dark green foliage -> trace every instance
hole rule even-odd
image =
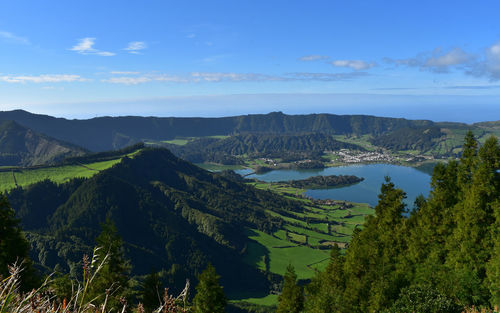
[[[371,144],[395,151],[408,150],[413,150],[426,151],[434,147],[434,139],[440,138],[445,134],[441,132],[440,127],[436,126],[431,127],[427,126],[426,127],[410,128],[405,128],[390,132],[377,137],[371,140]]]
[[[413,212],[406,214],[403,202],[404,193],[388,180],[382,186],[375,215],[367,219],[362,230],[356,230],[341,266],[341,258],[333,258],[325,272],[318,275],[307,288],[308,292],[306,307],[306,312],[364,312],[373,311],[406,312],[460,312],[460,308],[473,305],[477,306],[500,305],[500,276],[500,212],[500,148],[496,138],[489,138],[478,150],[478,144],[471,132],[466,137],[462,156],[459,162],[451,161],[447,164],[437,164],[434,169],[431,184],[432,189],[428,198],[418,197]],[[322,290],[341,289],[335,293],[336,298]],[[345,287],[336,280],[332,281],[332,277],[345,279]]]
[[[365,150],[362,147],[352,144],[341,142],[334,139],[331,136],[320,133],[296,134],[261,134],[244,134],[231,136],[225,139],[203,138],[192,141],[183,146],[169,145],[168,147],[177,155],[187,160],[194,162],[215,162],[225,164],[238,164],[242,161],[231,156],[245,155],[253,157],[273,157],[277,156],[281,159],[284,158],[288,161],[293,160],[293,156],[301,154],[300,159],[317,159],[326,150],[332,151],[342,149]],[[217,159],[217,155],[220,158],[224,156],[232,159]]]
[[[146,313],[152,312],[156,309],[161,306],[162,290],[163,292],[160,278],[158,272],[153,272],[146,277],[141,287],[141,302],[143,305]]]
[[[220,276],[217,274],[215,269],[210,263],[205,270],[199,275],[199,282],[196,288],[196,294],[193,300],[194,312],[197,313],[220,313],[225,312],[225,308],[227,303],[227,300],[222,287],[219,283]]]
[[[96,303],[103,303],[105,299],[101,296],[108,290],[110,295],[108,302],[111,307],[118,307],[121,298],[129,298],[131,292],[129,282],[130,266],[123,256],[123,242],[119,235],[116,227],[111,220],[107,219],[101,226],[101,232],[95,241],[97,247],[96,256],[99,263],[107,258],[105,263],[92,282],[87,294],[87,299],[92,299],[100,297]],[[84,282],[91,277],[84,278]]]
[[[304,307],[304,299],[303,288],[297,284],[297,276],[295,273],[294,267],[292,265],[288,265],[284,276],[283,285],[281,293],[278,298],[279,303],[277,308],[276,313],[298,313],[302,311]]]
[[[345,279],[343,271],[344,262],[344,258],[339,247],[336,245],[332,248],[329,265],[323,272],[318,272],[306,288],[306,295],[305,312],[314,313],[319,313],[342,312],[344,308],[343,297],[342,298],[345,288]]]
[[[287,182],[292,186],[296,188],[313,189],[317,189],[333,187],[338,187],[345,186],[357,183],[363,181],[363,179],[352,175],[332,175],[328,176],[316,176],[301,180],[292,180]]]
[[[145,147],[144,143],[141,142],[134,144],[120,149],[96,153],[89,153],[85,155],[81,156],[74,156],[65,158],[61,163],[64,164],[69,164],[88,163],[104,161],[109,160],[116,159],[127,154],[132,153]]]
[[[233,303],[229,303],[227,307],[226,308],[226,312],[229,313],[275,313],[276,309],[276,306],[268,306],[253,304],[245,302],[237,302]]]
[[[196,277],[210,261],[220,269],[223,284],[232,290],[267,290],[269,283],[265,274],[244,263],[241,254],[247,240],[245,227],[255,228],[269,233],[279,228],[281,220],[266,213],[268,209],[278,212],[286,209],[302,211],[301,204],[284,198],[270,192],[258,190],[234,178],[205,171],[187,162],[180,160],[164,149],[146,149],[131,159],[125,158],[121,163],[86,180],[82,179],[59,185],[46,181],[28,187],[12,190],[8,195],[22,216],[32,247],[32,258],[49,273],[56,267],[63,273],[71,273],[72,277],[80,277],[82,255],[92,250],[94,239],[101,233],[100,225],[108,218],[114,223],[123,242],[123,255],[132,265],[132,275],[147,275],[153,267],[165,273],[163,280],[173,294],[180,293],[187,278],[196,283]]]
[[[24,126],[56,138],[79,145],[93,151],[104,151],[121,148],[138,142],[144,139],[160,140],[171,139],[178,137],[197,137],[217,135],[227,135],[251,133],[293,134],[308,133],[312,132],[328,134],[359,135],[367,134],[376,135],[403,128],[434,125],[431,121],[412,121],[399,118],[384,118],[362,115],[336,115],[328,114],[288,115],[278,112],[263,114],[216,118],[167,118],[145,117],[102,117],[85,120],[69,120],[42,115],[33,114],[20,110],[5,112],[0,112],[0,120],[13,120]]]
[[[427,313],[451,313],[455,312],[457,313],[462,312],[462,308],[455,303],[454,303],[453,299],[441,294],[430,285],[416,285],[418,286],[413,286],[402,289],[398,299],[396,300],[394,304],[388,312],[393,313],[406,313],[410,312]]]
[[[38,282],[32,263],[28,256],[29,250],[29,243],[25,238],[19,226],[19,222],[15,217],[15,212],[10,206],[5,196],[0,192],[0,278],[6,279],[10,275],[8,266],[15,264],[22,264],[23,268],[21,275],[21,289],[26,290],[35,287]]]

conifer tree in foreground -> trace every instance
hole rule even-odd
[[[10,206],[5,196],[0,191],[0,278],[6,279],[10,275],[9,273],[8,266],[15,264],[22,265],[23,270],[21,273],[21,289],[26,290],[36,287],[38,282],[35,272],[32,266],[32,262],[29,258],[29,244],[23,234],[19,225],[19,221],[15,217],[15,212]]]
[[[197,313],[220,313],[225,312],[225,307],[227,303],[227,300],[222,287],[219,283],[220,276],[217,274],[215,269],[210,263],[205,270],[199,275],[199,282],[196,288],[196,294],[193,300],[194,312]]]
[[[142,286],[142,303],[144,307],[146,313],[152,312],[156,309],[161,306],[161,295],[162,291],[160,278],[157,272],[153,272],[146,277]]]
[[[338,245],[336,245],[331,249],[330,261],[325,271],[316,273],[316,275],[306,287],[306,294],[307,300],[305,310],[305,312],[316,313],[320,313],[341,312],[343,307],[342,294],[345,288],[345,280],[342,269],[344,265],[344,258]]]
[[[287,268],[284,276],[284,280],[283,284],[282,291],[278,299],[279,301],[278,307],[276,313],[298,313],[302,311],[304,306],[304,298],[303,291],[301,286],[297,285],[297,276],[293,267],[290,263]]]
[[[102,303],[104,300],[103,294],[107,292],[111,295],[108,300],[110,307],[118,307],[121,298],[130,298],[130,288],[129,283],[130,265],[125,259],[123,253],[123,244],[116,227],[111,220],[107,219],[101,226],[102,231],[96,239],[96,244],[100,249],[96,252],[99,263],[106,255],[108,259],[91,284],[91,288],[88,292],[88,300],[98,298],[97,303]]]
[[[480,146],[470,131],[465,138],[464,149],[460,160],[436,165],[432,176],[430,193],[427,199],[419,198],[415,209],[408,215],[403,215],[405,209],[403,201],[405,194],[388,179],[382,186],[374,216],[367,217],[362,229],[356,229],[344,256],[332,257],[326,270],[315,277],[307,288],[306,312],[439,312],[443,313],[469,311],[470,306],[489,308],[500,305],[500,147],[497,139],[491,136]],[[339,290],[335,293],[327,293],[332,289]]]

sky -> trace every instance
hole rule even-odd
[[[229,1],[154,1],[114,1],[10,0],[0,2],[0,110],[23,109],[32,112],[70,118],[88,118],[105,115],[182,116],[222,116],[280,111],[290,114],[324,113],[345,114],[365,114],[445,121],[473,122],[500,119],[500,1],[421,1],[354,1],[235,0]]]

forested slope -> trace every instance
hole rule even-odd
[[[172,139],[178,137],[199,137],[215,135],[227,135],[249,133],[259,133],[292,134],[313,132],[329,134],[376,135],[402,128],[432,125],[432,121],[408,120],[400,118],[389,118],[360,115],[311,114],[307,115],[287,115],[280,112],[265,114],[246,115],[229,117],[213,118],[139,117],[135,116],[117,117],[100,117],[84,120],[71,120],[43,115],[34,114],[20,110],[0,112],[0,120],[13,120],[24,126],[48,135],[86,148],[92,151],[103,151],[121,148],[145,139],[160,140]]]
[[[496,137],[490,137],[480,149],[471,132],[466,137],[463,154],[460,160],[437,165],[432,176],[432,190],[428,199],[419,198],[416,203],[418,208],[408,216],[403,214],[406,210],[403,200],[406,195],[388,179],[382,186],[375,215],[367,218],[363,229],[356,233],[344,256],[337,250],[333,250],[331,261],[326,271],[318,275],[306,289],[306,312],[460,312],[464,307],[473,305],[491,307],[500,305],[500,173],[500,148]]]
[[[365,149],[360,146],[335,140],[331,136],[320,133],[307,133],[305,134],[244,134],[231,136],[223,139],[209,138],[203,138],[194,140],[189,142],[185,145],[168,145],[169,149],[182,158],[195,163],[207,162],[227,163],[231,157],[234,164],[239,161],[233,157],[244,155],[248,157],[270,157],[284,159],[291,159],[318,158],[325,150],[334,151],[341,149],[349,149],[362,151]]]
[[[300,204],[267,191],[261,191],[247,185],[201,169],[177,158],[166,149],[145,149],[132,159],[124,158],[122,162],[88,179],[78,179],[59,185],[46,181],[28,187],[13,189],[7,195],[22,222],[32,245],[32,257],[49,271],[56,268],[78,274],[82,254],[90,252],[104,220],[110,219],[116,226],[120,235],[123,239],[127,258],[131,261],[133,275],[146,275],[152,270],[165,270],[171,287],[177,289],[183,287],[187,277],[196,282],[196,276],[210,261],[220,270],[225,284],[233,290],[267,290],[268,281],[261,273],[243,262],[242,254],[247,240],[245,226],[268,232],[278,229],[281,220],[268,215],[265,210],[301,209]]]
[[[85,150],[72,144],[69,144],[42,134],[36,132],[20,125],[13,121],[4,121],[0,120],[0,166],[27,166],[45,164],[50,164],[61,160],[66,157],[82,155],[86,153]]]

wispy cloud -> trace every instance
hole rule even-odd
[[[430,53],[421,53],[414,57],[405,59],[398,59],[384,58],[385,62],[399,66],[403,66],[416,67],[420,69],[440,73],[447,73],[454,69],[459,70],[468,75],[487,78],[491,81],[496,81],[500,80],[500,40],[485,49],[484,51],[478,54],[469,53],[459,48],[455,48],[447,51],[437,48]]]
[[[360,60],[335,60],[329,63],[335,67],[345,67],[350,68],[357,71],[362,70],[366,70],[376,66],[376,62],[368,62]]]
[[[134,71],[111,71],[110,74],[115,75],[136,75],[140,74],[140,72]]]
[[[345,81],[359,78],[369,76],[369,74],[365,72],[361,72],[339,73],[318,73],[300,72],[298,73],[289,73],[287,74],[290,80],[313,81]]]
[[[329,56],[323,55],[307,55],[299,58],[300,61],[310,62],[311,61],[317,61],[326,60],[330,58]]]
[[[420,53],[415,57],[403,59],[397,59],[385,58],[385,61],[393,64],[420,68],[422,70],[426,70],[438,73],[448,73],[452,68],[460,66],[465,66],[471,63],[475,58],[475,56],[464,51],[460,48],[456,48],[446,51],[440,48],[436,48],[430,53]]]
[[[132,54],[140,54],[140,52],[138,52],[147,48],[147,44],[145,42],[139,41],[132,41],[134,42],[130,42],[126,48],[123,49],[125,50]]]
[[[19,44],[30,44],[29,40],[27,38],[18,36],[10,32],[0,30],[0,39]]]
[[[107,79],[103,79],[102,82],[130,85],[134,85],[152,82],[194,83],[199,83],[206,82],[210,83],[225,82],[267,82],[300,81],[343,81],[355,79],[369,75],[368,73],[363,72],[341,73],[310,73],[306,72],[288,73],[281,75],[271,75],[259,73],[242,73],[220,72],[194,72],[183,76],[167,74],[146,74],[135,76],[127,76],[111,77]]]
[[[0,82],[15,83],[49,83],[72,82],[82,82],[89,81],[89,79],[84,78],[79,75],[63,74],[44,74],[42,75],[36,75],[38,76],[30,75],[18,75],[20,76],[12,75],[8,75],[0,76]]]
[[[96,38],[88,37],[80,39],[76,45],[69,49],[69,50],[74,51],[80,54],[90,54],[102,56],[112,56],[116,55],[115,53],[111,52],[98,50],[94,48],[93,47],[95,43]]]
[[[500,80],[500,41],[487,48],[482,59],[473,64],[467,71],[466,73],[474,76],[481,77],[487,77],[492,81],[496,81]]]
[[[447,89],[458,89],[473,90],[477,90],[496,89],[500,89],[500,85],[461,85],[456,86],[448,86],[444,88]]]

